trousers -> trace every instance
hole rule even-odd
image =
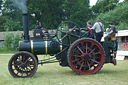
[[[95,33],[96,36],[96,40],[102,45],[101,39],[103,36],[103,32],[98,32],[100,33]]]
[[[105,41],[109,41],[111,37],[115,37],[115,33],[113,33],[105,37]]]

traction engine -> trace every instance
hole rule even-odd
[[[51,32],[50,34],[48,31],[43,32],[42,29],[36,29],[35,28],[32,39],[29,35],[28,18],[28,14],[23,14],[23,26],[24,36],[24,40],[19,42],[19,52],[13,55],[9,61],[8,66],[9,71],[12,76],[18,78],[27,78],[31,77],[36,73],[38,65],[41,64],[51,63],[58,62],[60,66],[65,67],[65,66],[69,67],[75,72],[78,74],[84,75],[88,75],[96,73],[102,68],[103,64],[108,63],[114,63],[112,64],[116,65],[116,59],[115,61],[117,46],[115,46],[116,42],[116,38],[115,40],[111,40],[108,42],[103,42],[103,45],[102,45],[95,40],[88,37],[88,31],[84,31],[80,29],[79,25],[74,22],[70,21],[66,21],[61,23],[57,28],[56,33]],[[42,59],[41,61],[38,55],[47,55],[45,56],[41,56],[46,58]]]

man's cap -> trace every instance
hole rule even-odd
[[[101,21],[101,18],[98,18],[97,21]]]

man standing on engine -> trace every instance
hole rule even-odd
[[[96,23],[95,23],[91,29],[94,29],[95,31],[96,40],[102,45],[101,40],[102,36],[103,38],[104,30],[104,26],[101,22],[101,20],[102,19],[98,18]]]

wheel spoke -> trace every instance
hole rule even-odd
[[[19,64],[12,64],[12,67],[14,65],[15,66],[19,66]]]
[[[29,75],[27,71],[25,71],[26,75],[28,76]]]
[[[34,62],[32,61],[30,61],[26,64],[30,65],[34,65]]]
[[[84,72],[86,72],[86,62],[87,64],[86,60],[85,62],[84,66],[85,64],[84,68]]]
[[[78,50],[82,53],[85,53],[80,49],[77,45]]]
[[[67,33],[62,39],[61,37],[61,41],[62,41],[67,37]]]
[[[71,33],[70,35],[75,37],[80,38],[80,36],[76,35]]]
[[[83,66],[84,62],[83,61],[79,70],[81,71],[81,70]]]
[[[90,64],[94,67],[94,70],[96,68],[94,64],[90,61],[89,60]]]
[[[91,50],[94,45],[93,42],[90,48],[89,48],[88,52]]]
[[[20,57],[19,62],[22,64],[23,63],[21,58]]]
[[[25,55],[22,56],[23,60],[23,64],[25,61]]]
[[[95,51],[96,48],[95,48],[88,54],[90,54]]]
[[[79,57],[81,58],[82,57],[78,55],[74,55],[72,56]]]
[[[80,55],[82,54],[78,52],[79,51],[73,50],[71,51],[74,52]]]
[[[90,71],[91,69],[90,64],[87,62],[87,64],[89,68]]]
[[[71,44],[71,38],[69,34],[68,36],[69,40],[69,44]]]
[[[82,60],[80,61],[76,64],[74,65],[76,66],[82,62],[84,61]]]
[[[30,60],[31,60],[31,58],[27,58],[29,59],[26,59],[25,64]]]
[[[71,31],[72,32],[77,26],[74,26]]]
[[[93,58],[97,59],[96,58],[100,59],[100,57],[91,57]]]
[[[75,59],[77,60],[73,60],[73,63],[79,60],[81,59]]]
[[[91,58],[92,61],[98,64],[99,64],[99,62],[92,59]]]
[[[61,30],[57,30],[59,31],[66,34],[66,32]]]
[[[88,49],[87,45],[87,41],[86,44],[86,52],[87,54],[87,49]]]
[[[23,69],[21,75],[23,78]]]
[[[81,42],[82,48],[83,48],[83,52],[85,52],[84,47],[83,43],[84,45],[84,42]]]
[[[90,55],[94,55],[101,54],[101,52],[96,52],[98,53],[93,53]]]
[[[68,32],[69,31],[68,24],[66,22],[66,26]]]

